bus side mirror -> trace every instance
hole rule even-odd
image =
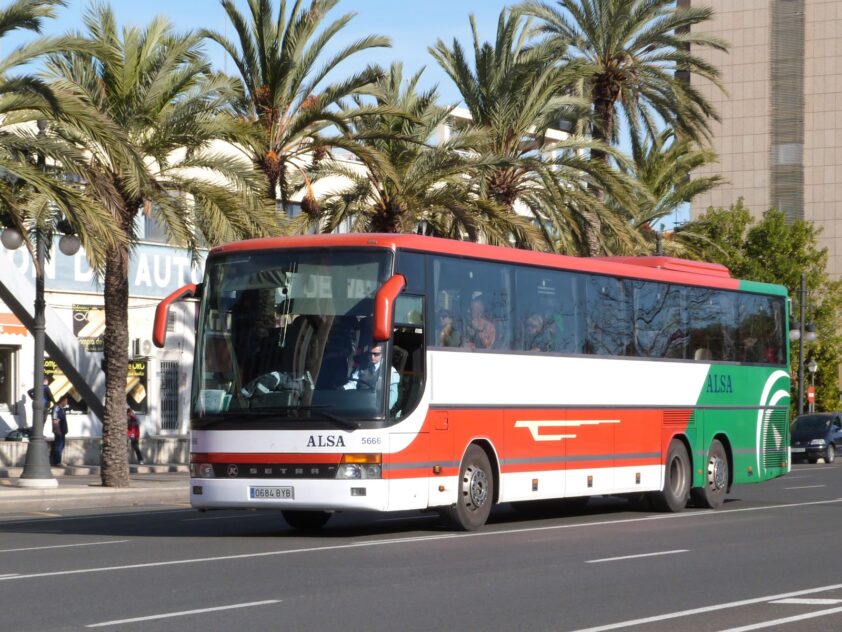
[[[391,328],[393,320],[394,305],[397,297],[406,285],[406,280],[404,276],[400,274],[395,274],[385,282],[377,292],[374,301],[374,311],[373,340],[376,342],[383,342],[391,339]]]
[[[191,284],[185,285],[172,293],[162,300],[156,308],[152,339],[156,347],[163,348],[165,343],[167,322],[170,304],[188,297],[200,297],[203,284]]]

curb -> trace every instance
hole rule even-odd
[[[129,474],[151,474],[174,473],[185,473],[189,472],[189,466],[185,464],[175,463],[169,464],[129,465]],[[83,465],[79,466],[50,467],[52,476],[56,478],[73,476],[100,475],[100,466],[96,465]],[[5,478],[19,478],[23,471],[24,467],[0,467],[0,479]]]
[[[159,489],[144,487],[118,489],[97,487],[85,487],[43,490],[23,489],[3,490],[0,496],[0,515],[28,512],[109,507],[126,507],[168,503],[177,503],[189,505],[189,488],[187,484]]]

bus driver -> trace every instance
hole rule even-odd
[[[371,349],[369,353],[370,359],[365,366],[361,366],[353,372],[350,379],[343,387],[344,390],[354,390],[352,389],[375,391],[380,384],[380,375],[383,364],[383,348],[382,344],[376,343]],[[398,395],[398,386],[401,378],[395,368],[390,366],[389,401],[389,408],[391,409],[397,401]]]

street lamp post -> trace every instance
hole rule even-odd
[[[813,342],[818,338],[815,329],[812,323],[806,323],[806,301],[807,297],[806,280],[806,273],[801,273],[801,282],[799,294],[799,302],[800,318],[789,331],[790,340],[799,342],[798,377],[798,393],[797,412],[799,416],[803,414],[804,410],[804,372],[805,368],[804,355],[804,346],[805,342]]]
[[[33,427],[29,442],[23,471],[16,484],[21,487],[38,488],[53,488],[58,486],[58,482],[52,475],[44,432],[45,413],[43,392],[45,345],[45,295],[44,271],[48,246],[47,241],[52,236],[45,232],[43,225],[36,225],[34,234],[35,244],[35,295],[32,334],[34,339],[33,402]],[[23,243],[23,237],[16,228],[6,228],[2,234],[2,243],[6,248],[15,249]],[[60,241],[60,249],[65,254],[71,256],[78,252],[80,244],[78,237],[65,234]],[[46,171],[45,155],[38,153],[37,162],[40,171]],[[46,134],[47,122],[43,120],[38,120],[38,136]]]
[[[23,472],[17,482],[18,486],[34,488],[52,488],[58,485],[50,470],[48,451],[44,433],[45,416],[43,390],[45,346],[45,292],[44,273],[49,235],[44,233],[42,227],[35,227],[35,295],[32,334],[34,340],[33,395],[33,424]],[[3,246],[11,250],[17,249],[23,242],[23,237],[16,228],[6,228],[0,236]],[[81,245],[78,236],[67,234],[60,237],[59,246],[62,253],[68,256],[76,255]]]

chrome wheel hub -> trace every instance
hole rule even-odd
[[[710,487],[715,491],[719,491],[725,489],[727,486],[727,469],[725,461],[718,457],[713,457],[709,459],[708,468],[708,482]]]
[[[486,474],[483,470],[476,468],[469,468],[466,474],[468,490],[467,490],[470,501],[473,506],[478,508],[484,505],[488,496],[488,479]]]

